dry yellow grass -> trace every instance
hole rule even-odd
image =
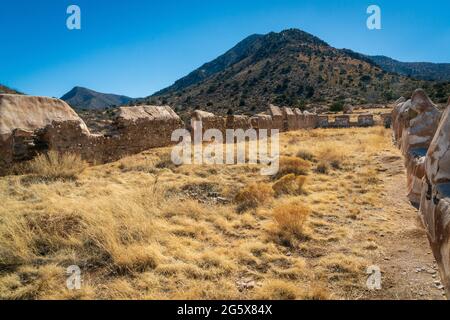
[[[258,166],[170,166],[166,161],[170,149],[156,149],[107,165],[67,171],[76,161],[62,161],[61,167],[53,168],[54,160],[39,162],[32,175],[0,177],[0,298],[5,299],[273,299],[335,299],[359,297],[365,289],[364,267],[371,265],[372,254],[383,249],[380,245],[369,253],[367,234],[383,228],[383,224],[373,219],[375,210],[381,210],[380,193],[382,186],[374,160],[380,152],[390,146],[389,131],[379,128],[300,131],[283,134],[281,138],[282,167],[283,175],[294,174],[297,186],[302,185],[302,192],[281,192],[283,197],[274,198],[274,179],[260,176]],[[83,283],[81,291],[71,291],[66,288],[66,268],[72,265],[81,266]],[[301,181],[315,160],[331,163],[328,175],[309,173],[307,185]],[[292,237],[289,242],[278,241],[274,233]],[[36,175],[57,178],[48,180],[30,179]],[[339,166],[332,166],[332,161],[339,161]],[[57,177],[76,177],[76,179],[61,179]],[[298,158],[300,150],[306,159]],[[240,204],[245,204],[246,210],[241,210]]]
[[[273,209],[273,215],[278,227],[280,232],[289,234],[297,237],[301,236],[306,220],[310,214],[310,209],[303,204],[300,200],[291,200],[288,202],[284,203],[277,206]]]
[[[276,177],[279,178],[289,174],[300,175],[307,175],[310,169],[310,163],[307,161],[296,157],[282,156],[280,157],[279,170],[279,171]]]
[[[304,187],[306,180],[306,176],[296,176],[293,174],[289,174],[279,179],[279,180],[274,183],[272,187],[275,192],[276,196],[289,195],[301,195],[304,191]]]
[[[274,195],[274,191],[272,187],[266,183],[252,183],[239,191],[234,200],[239,204],[239,210],[244,211],[251,208],[256,208],[260,205],[266,204],[271,201]]]
[[[36,156],[34,159],[25,164],[25,171],[30,173],[35,177],[39,179],[49,180],[62,179],[76,179],[79,174],[87,167],[87,163],[81,159],[78,155],[66,153],[62,154],[51,150],[50,152]]]

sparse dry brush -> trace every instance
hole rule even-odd
[[[239,191],[235,198],[235,201],[239,206],[238,210],[241,212],[252,208],[256,209],[259,205],[263,205],[269,203],[272,199],[274,195],[274,191],[270,185],[266,183],[251,183]]]
[[[300,175],[307,175],[309,172],[310,168],[310,164],[309,162],[299,158],[295,157],[282,157],[284,156],[280,157],[279,170],[275,178],[278,179],[284,176],[289,174]]]
[[[330,167],[328,163],[324,161],[320,161],[317,165],[316,169],[316,173],[323,174],[328,174],[330,170]]]
[[[334,169],[340,169],[344,160],[344,155],[342,151],[338,150],[336,146],[326,146],[319,150],[317,158],[321,161],[321,163],[327,164],[333,168]]]
[[[311,152],[307,150],[299,150],[296,156],[301,159],[308,161],[313,162],[316,160],[315,155]]]
[[[76,179],[87,166],[87,163],[81,159],[79,155],[67,153],[62,154],[55,151],[49,151],[51,152],[40,154],[26,164],[25,170],[36,178],[45,180],[68,179]]]
[[[279,180],[274,183],[272,187],[275,192],[276,196],[289,195],[299,195],[304,193],[304,187],[306,180],[307,176],[297,176],[293,174],[289,174],[279,179]]]
[[[273,216],[279,230],[281,234],[289,236],[300,237],[303,235],[304,226],[307,219],[311,212],[311,210],[303,203],[299,200],[295,199],[294,200],[290,200],[277,206],[273,210]]]

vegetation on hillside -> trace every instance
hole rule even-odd
[[[450,89],[450,83],[437,83],[418,80],[387,72],[365,56],[346,50],[335,49],[316,37],[296,29],[292,29],[277,33],[270,33],[266,35],[254,35],[244,40],[220,57],[204,65],[171,86],[138,103],[169,104],[179,112],[183,113],[197,108],[225,115],[230,108],[241,113],[252,114],[266,110],[269,103],[284,106],[298,107],[302,109],[318,106],[328,106],[341,101],[351,105],[371,103],[382,103],[394,100],[401,96],[409,96],[417,87],[425,87],[432,98],[439,102],[443,93],[448,96]]]
[[[21,93],[17,91],[13,89],[12,89],[0,84],[0,94],[4,93],[5,94],[19,94]]]

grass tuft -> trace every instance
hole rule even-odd
[[[261,205],[268,203],[273,199],[274,195],[274,191],[270,185],[265,183],[251,183],[239,191],[235,198],[235,202],[239,205],[238,210],[242,212],[252,208],[256,208]]]
[[[272,187],[275,192],[276,196],[289,195],[299,195],[305,192],[303,188],[306,181],[307,176],[297,176],[293,174],[290,174],[283,177],[276,181]]]
[[[275,178],[278,179],[289,174],[300,175],[307,175],[310,169],[310,165],[309,162],[299,158],[295,157],[281,157],[280,160],[280,164],[279,171]]]
[[[306,221],[311,212],[309,208],[300,201],[298,200],[291,200],[279,205],[273,209],[273,217],[281,233],[286,234],[290,236],[301,237],[304,227]]]
[[[39,155],[29,162],[26,167],[26,171],[30,173],[37,178],[44,180],[74,180],[84,171],[88,164],[78,155],[67,153],[61,154],[55,151],[51,151],[47,153]]]

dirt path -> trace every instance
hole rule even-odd
[[[364,298],[373,299],[399,299],[440,300],[446,298],[440,284],[440,278],[425,232],[422,227],[417,216],[417,210],[408,201],[406,195],[406,177],[402,157],[399,153],[393,156],[391,152],[380,156],[375,159],[379,170],[383,172],[385,187],[383,198],[385,208],[393,208],[385,213],[387,232],[379,237],[378,241],[383,244],[384,250],[374,260],[381,269],[382,273],[382,290],[370,293]]]

